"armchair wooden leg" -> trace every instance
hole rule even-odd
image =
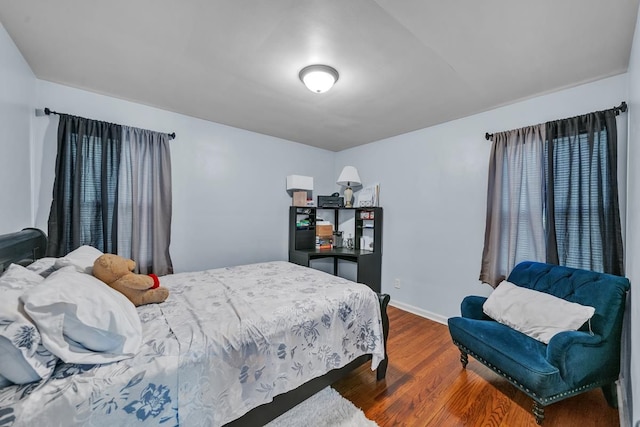
[[[468,363],[468,354],[465,352],[461,350],[460,361],[464,370],[466,367]]]
[[[602,388],[603,393],[607,402],[611,407],[616,408],[618,407],[617,392],[617,387],[615,383],[611,383],[604,386]]]
[[[544,412],[545,410],[543,406],[539,406],[537,402],[533,402],[532,412],[535,417],[537,425],[541,425],[543,423],[544,417]]]

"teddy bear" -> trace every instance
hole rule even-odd
[[[166,300],[169,294],[169,289],[159,286],[159,281],[156,275],[136,274],[132,272],[136,265],[134,261],[114,254],[103,254],[96,259],[93,266],[93,275],[97,278],[124,295],[136,306],[154,303],[160,303]]]

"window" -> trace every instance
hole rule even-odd
[[[617,177],[617,136],[614,110],[607,110],[494,135],[489,177],[486,231],[480,279],[496,287],[517,263],[524,260],[547,262],[572,267],[623,275],[622,241],[618,202]]]

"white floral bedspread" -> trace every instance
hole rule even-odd
[[[22,386],[0,388],[0,426],[136,426],[218,426],[237,418],[251,409],[332,369],[341,367],[362,354],[373,354],[372,369],[384,358],[379,302],[376,294],[367,287],[315,270],[284,262],[270,262],[161,277],[161,284],[172,291],[166,303],[138,307],[143,327],[143,346],[134,358],[106,365],[59,364],[49,380]]]

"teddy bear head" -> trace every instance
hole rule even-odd
[[[136,264],[133,260],[124,258],[114,254],[104,254],[97,259],[93,267],[93,275],[99,279],[106,283],[112,283],[124,276],[132,272],[135,268]]]

